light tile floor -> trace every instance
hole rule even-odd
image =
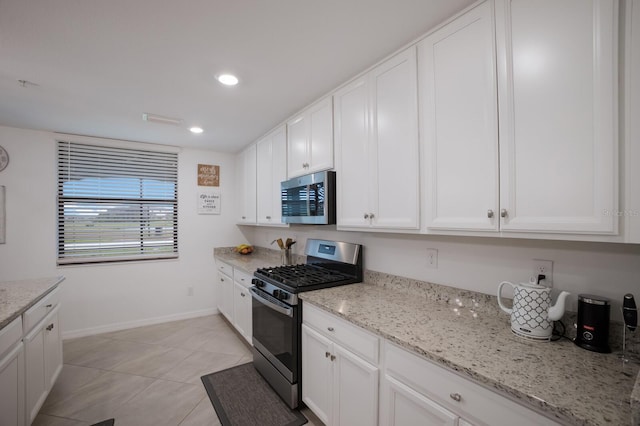
[[[131,329],[64,341],[63,346],[64,366],[59,378],[34,422],[34,426],[85,426],[115,417],[115,426],[215,426],[220,424],[200,379],[203,375],[252,361],[249,345],[238,335],[220,314],[203,317]],[[309,420],[309,426],[323,425],[306,407],[302,412]]]

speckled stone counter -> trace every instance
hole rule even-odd
[[[248,255],[241,255],[233,251],[233,247],[225,247],[223,248],[214,248],[214,258],[218,259],[227,263],[236,268],[238,268],[249,274],[253,274],[257,269],[272,266],[277,266],[281,264],[281,255],[279,250],[275,250],[259,247],[254,247],[254,252]],[[301,256],[293,255],[293,263],[304,263],[305,258]]]
[[[631,394],[635,397],[634,410],[638,408],[640,391],[634,387],[640,366],[637,362],[622,363],[617,354],[600,354],[584,350],[565,339],[555,342],[537,342],[518,337],[510,331],[509,317],[493,306],[496,297],[424,283],[423,287],[407,280],[406,286],[385,284],[376,273],[367,273],[364,283],[302,293],[303,303],[311,303],[421,355],[520,402],[543,411],[563,423],[583,425],[619,425],[640,424],[638,413],[632,413]]]
[[[56,287],[59,283],[63,281],[63,276],[55,277],[26,280],[0,282],[0,330],[23,313]]]

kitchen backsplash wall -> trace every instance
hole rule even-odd
[[[303,254],[306,238],[323,238],[363,244],[365,269],[491,295],[495,295],[501,281],[521,282],[528,281],[533,274],[533,259],[553,260],[554,297],[561,290],[569,291],[567,310],[577,312],[577,294],[584,293],[600,295],[612,299],[612,319],[622,320],[621,309],[622,298],[625,293],[635,293],[636,298],[640,298],[640,245],[496,238],[435,236],[336,231],[335,226],[293,226],[287,229],[242,226],[242,231],[246,238],[255,245],[267,247],[274,238],[292,237],[299,242],[293,247],[298,254]],[[427,261],[427,249],[437,249],[437,268],[430,268]]]

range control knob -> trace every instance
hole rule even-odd
[[[289,296],[287,292],[286,292],[282,290],[276,289],[273,291],[273,295],[276,299],[281,300],[286,300],[288,297]]]
[[[264,287],[264,282],[256,278],[253,278],[251,282],[251,283],[257,287]]]

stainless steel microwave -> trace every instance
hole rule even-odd
[[[334,171],[323,171],[290,179],[281,183],[282,222],[292,224],[336,224],[335,192],[336,184],[336,176]]]

